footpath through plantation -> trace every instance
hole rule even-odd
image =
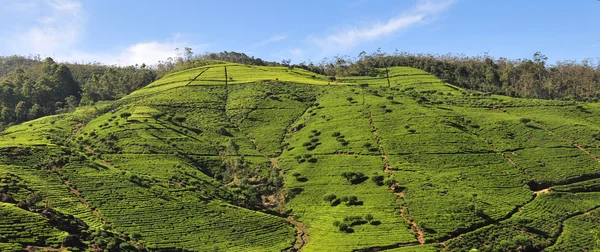
[[[591,230],[600,229],[600,104],[513,98],[465,90],[446,83],[425,72],[409,67],[378,69],[377,75],[333,78],[296,68],[251,66],[224,62],[173,73],[119,100],[78,108],[75,112],[45,117],[7,128],[0,137],[0,251],[78,249],[122,251],[157,250],[200,251],[467,251],[474,249],[481,251],[591,251],[597,246]]]

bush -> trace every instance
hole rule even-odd
[[[366,220],[370,223],[373,219],[373,215],[371,214],[366,214],[364,218]]]
[[[345,223],[340,223],[338,226],[339,230],[343,232],[347,230],[348,229],[348,225]]]
[[[174,118],[177,122],[182,123],[186,121],[186,118],[184,117],[179,116]]]
[[[343,221],[349,225],[350,226],[351,226],[363,220],[362,216],[346,216]]]
[[[366,178],[366,176],[361,172],[342,172],[341,175],[343,177],[351,184],[357,184],[363,182]]]
[[[331,136],[333,137],[337,137],[336,138],[342,135],[341,134],[340,132],[333,132]]]
[[[224,136],[231,136],[229,137],[233,136],[223,127],[220,127],[216,132],[218,134]]]
[[[521,118],[520,121],[521,123],[526,124],[532,121],[530,120],[532,119],[526,118]]]
[[[383,175],[376,175],[371,178],[373,182],[379,186],[383,185],[384,177]]]
[[[120,117],[123,118],[127,118],[131,116],[132,114],[128,112],[124,112],[120,114]]]
[[[398,182],[395,179],[391,178],[387,179],[384,182],[385,185],[388,186],[392,186],[396,184]]]
[[[324,196],[323,199],[323,200],[328,202],[331,203],[337,199],[337,196],[333,194],[328,194]]]

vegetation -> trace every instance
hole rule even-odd
[[[37,57],[8,56],[10,57],[0,57],[0,130],[7,126],[41,117],[58,113],[71,112],[80,105],[89,105],[101,100],[114,100],[122,97],[154,81],[156,75],[154,70],[141,66],[118,67],[95,64],[58,64],[51,58],[42,59]]]
[[[301,249],[305,251],[350,250],[381,251],[540,251],[593,250],[597,245],[591,230],[600,229],[597,219],[600,209],[600,165],[599,160],[600,104],[510,97],[464,89],[443,81],[419,69],[408,67],[377,68],[369,75],[340,74],[333,78],[297,67],[217,62],[166,74],[162,78],[119,99],[77,107],[8,127],[0,133],[0,215],[0,250],[17,252],[29,246],[75,250],[275,251]],[[45,78],[58,80],[63,67],[48,60]],[[66,88],[58,96],[68,98],[71,94]],[[72,88],[80,87],[72,76]]]

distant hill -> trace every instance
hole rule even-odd
[[[73,112],[47,116],[7,128],[0,137],[0,250],[75,248],[80,249],[120,251],[158,250],[171,251],[453,251],[556,251],[593,250],[596,245],[590,230],[599,228],[600,200],[600,105],[596,103],[516,98],[466,90],[447,83],[426,72],[411,67],[378,68],[368,76],[330,77],[296,67],[247,65],[222,62],[174,72],[118,100],[79,107]]]

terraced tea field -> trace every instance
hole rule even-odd
[[[450,85],[418,69],[403,67],[380,69],[377,76],[331,78],[300,69],[250,66],[228,63],[199,67],[171,74],[119,100],[97,107],[83,107],[72,113],[42,118],[8,128],[0,137],[0,251],[19,251],[25,248],[72,249],[214,251],[467,251],[590,251],[597,247],[591,230],[600,228],[600,108],[599,104],[511,98],[469,91]]]

